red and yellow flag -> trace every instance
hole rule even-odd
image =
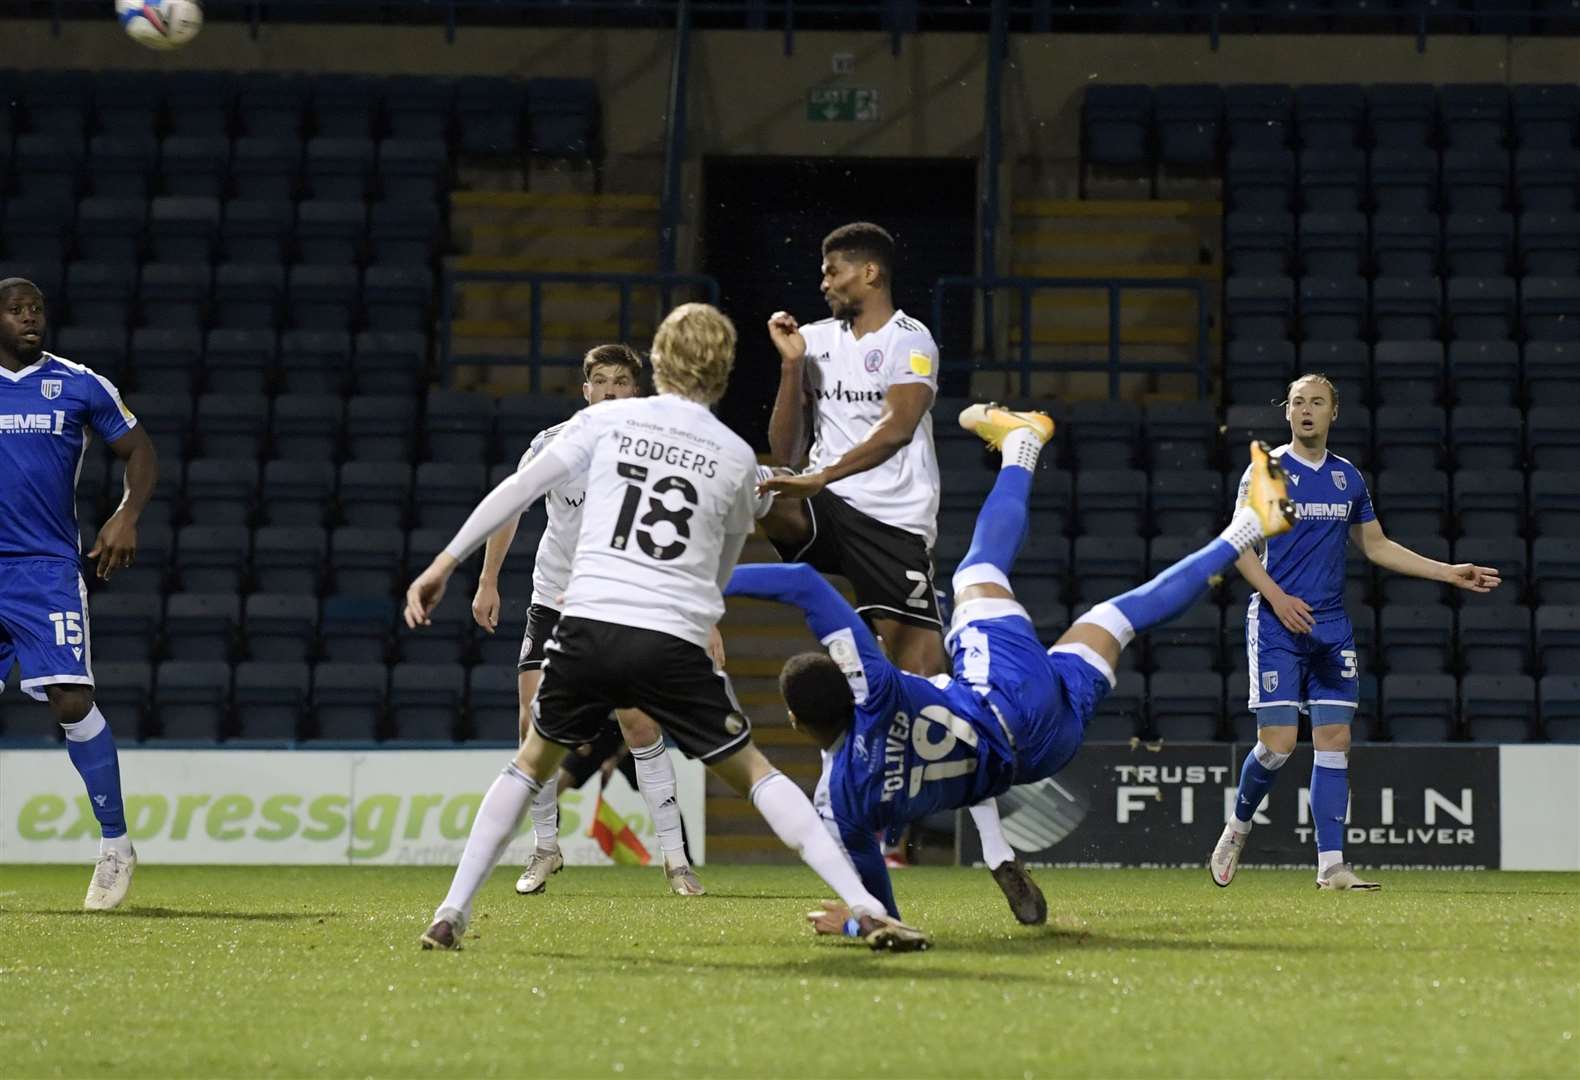
[[[651,856],[624,818],[605,800],[600,792],[588,836],[596,840],[603,852],[620,865],[649,865]]]

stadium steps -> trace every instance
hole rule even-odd
[[[1173,200],[1018,198],[1012,204],[1010,268],[1013,275],[1031,277],[1195,280],[1208,284],[1207,304],[1216,325],[1221,277],[1221,203],[1211,201]],[[1123,390],[1128,398],[1194,397],[1196,388],[1190,375],[1196,339],[1197,305],[1193,295],[1170,289],[1134,289],[1121,294],[1119,336],[1126,358],[1180,364],[1182,375],[1126,375]],[[1029,326],[1023,326],[1016,298],[1007,293],[1007,342],[1013,351],[1029,336],[1033,360],[1044,362],[1105,360],[1109,343],[1108,296],[1103,288],[1034,292]],[[1035,376],[1034,394],[1073,398],[1107,395],[1106,379],[1050,372]]]
[[[599,194],[576,192],[463,191],[452,194],[450,208],[451,270],[514,273],[649,273],[658,270],[659,199],[648,194]],[[531,287],[523,282],[461,282],[454,287],[453,354],[457,360],[456,386],[483,386],[498,393],[526,390],[531,376],[525,366],[466,367],[465,356],[524,356],[532,350]],[[594,344],[621,339],[619,290],[613,286],[560,283],[541,287],[538,343],[543,355],[572,361]],[[633,289],[626,340],[639,344],[649,339],[660,315],[657,289]],[[544,367],[542,389],[571,389],[581,378],[574,365]]]

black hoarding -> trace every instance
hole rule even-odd
[[[1106,866],[1204,866],[1231,809],[1246,744],[1086,745],[1065,770],[1049,780],[1013,789],[998,799],[1006,837],[1028,864]],[[1351,803],[1344,844],[1347,861],[1369,867],[1498,868],[1500,860],[1499,775],[1497,747],[1361,745],[1350,753]],[[1315,864],[1315,840],[1309,805],[1312,749],[1303,743],[1287,763],[1259,813],[1242,865],[1309,867]],[[957,835],[958,860],[968,865],[981,861],[980,843],[968,814],[960,813]]]

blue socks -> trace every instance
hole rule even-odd
[[[88,793],[95,817],[100,824],[102,837],[112,840],[125,835],[127,830],[123,804],[117,750],[111,731],[98,707],[94,705],[85,718],[77,723],[63,726],[66,735],[68,755],[82,778]]]
[[[1176,617],[1189,608],[1211,584],[1212,578],[1219,575],[1237,559],[1239,553],[1226,539],[1218,538],[1200,550],[1170,567],[1146,583],[1109,601],[1129,622],[1134,632],[1139,634]]]
[[[1316,751],[1310,785],[1310,804],[1316,834],[1319,859],[1326,853],[1342,853],[1349,795],[1347,765],[1347,755],[1340,751]]]
[[[1000,469],[994,486],[985,500],[977,518],[970,547],[958,567],[957,573],[972,565],[987,564],[996,568],[1007,578],[1028,532],[1028,501],[1034,473],[1017,465],[1006,465]]]
[[[1290,755],[1272,751],[1259,740],[1247,755],[1243,764],[1234,809],[1234,821],[1249,829],[1254,815],[1276,779],[1277,773]]]

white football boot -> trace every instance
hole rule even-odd
[[[521,895],[531,895],[544,893],[548,878],[562,869],[565,864],[561,853],[557,848],[551,852],[534,851],[515,885],[516,892]]]
[[[1228,887],[1234,878],[1249,832],[1236,830],[1231,823],[1226,825],[1211,855],[1209,867],[1213,882],[1220,887]]]
[[[1319,890],[1345,891],[1352,890],[1380,890],[1380,883],[1364,881],[1357,876],[1348,863],[1338,863],[1329,867],[1324,871],[1320,872],[1316,880],[1316,885]]]
[[[112,849],[102,851],[96,862],[92,878],[84,900],[84,909],[90,911],[107,911],[115,909],[123,902],[130,888],[137,859],[135,849],[125,856]]]

